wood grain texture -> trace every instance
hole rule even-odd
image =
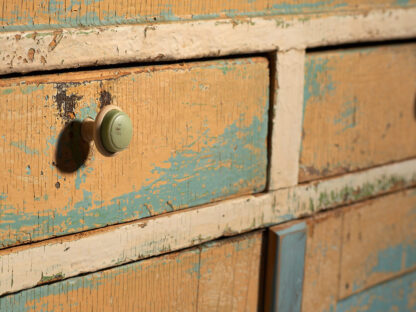
[[[187,209],[179,213],[167,214],[116,225],[34,243],[0,250],[0,294],[19,291],[44,283],[43,276],[70,277],[134,261],[189,247],[221,237],[247,232],[297,218],[357,201],[363,200],[405,188],[416,186],[416,159],[391,164],[312,183],[301,184],[294,187],[256,195],[247,195],[213,204]],[[30,267],[27,264],[30,258]]]
[[[301,148],[299,179],[301,182],[348,172],[416,156],[416,119],[415,114],[416,74],[416,44],[400,45],[382,46],[318,52],[307,54],[305,70],[303,136]]]
[[[17,294],[0,298],[0,310],[9,312],[18,311],[101,311],[253,311],[257,311],[261,261],[262,253],[262,231],[251,234],[245,235],[239,237],[211,243],[186,251],[179,252],[118,267],[108,270],[70,279],[26,290]]]
[[[338,294],[339,272],[339,268],[342,238],[342,219],[343,215],[341,211],[337,211],[329,212],[312,217],[307,222],[307,238],[305,262],[302,304],[302,311],[327,312],[334,311],[337,304]]]
[[[12,296],[0,298],[0,310],[12,312],[35,311],[75,311],[79,312],[92,311],[196,311],[198,280],[198,270],[193,270],[199,266],[199,253],[197,249],[146,260],[116,268],[31,289]]]
[[[278,226],[270,228],[268,234],[268,242],[265,297],[265,311],[274,312],[300,312],[302,301],[302,289],[304,274],[306,235],[306,222],[295,222],[295,223]]]
[[[38,70],[77,68],[87,66],[167,60],[178,60],[275,51],[282,52],[295,49],[301,51],[308,47],[318,47],[336,45],[345,43],[412,38],[416,36],[416,7],[406,9],[398,9],[363,11],[335,12],[323,14],[293,15],[237,19],[231,18],[220,20],[213,20],[146,24],[120,25],[116,27],[72,28],[56,30],[0,32],[0,74],[28,72]],[[35,52],[29,61],[27,57],[29,51]]]
[[[340,269],[340,298],[344,298],[350,295],[416,268],[416,191],[412,190],[401,193],[384,197],[357,205],[344,213],[342,241],[343,239],[342,254]]]
[[[286,1],[278,0],[243,0],[225,1],[217,0],[207,3],[203,0],[193,1],[189,0],[183,1],[161,0],[154,1],[124,0],[120,1],[110,0],[82,0],[76,1],[34,0],[22,2],[17,0],[3,0],[0,4],[0,26],[2,31],[69,27],[115,25],[122,24],[141,23],[206,19],[211,18],[257,16],[284,14],[293,14],[318,12],[379,9],[414,7],[416,2],[412,0],[401,1],[381,0],[300,0],[290,0]]]
[[[262,191],[266,184],[268,103],[268,62],[263,58],[254,58],[171,65],[141,67],[39,76],[5,79],[0,82],[0,152],[2,169],[0,178],[3,182],[0,188],[0,246],[4,247],[146,217],[206,203],[233,195],[239,195]],[[129,148],[113,158],[103,157],[80,138],[80,121],[88,116],[95,117],[99,108],[110,103],[121,107],[132,118],[134,130],[132,142]]]
[[[237,238],[228,239],[218,243],[210,243],[203,246],[201,250],[200,271],[200,275],[198,293],[198,311],[222,311],[226,312],[237,311],[258,311],[261,281],[262,258],[264,254],[262,247],[263,232],[258,232]]]

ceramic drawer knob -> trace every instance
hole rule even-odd
[[[84,120],[82,124],[82,135],[83,139],[89,142],[94,141],[95,144],[99,152],[106,156],[114,156],[119,152],[127,148],[130,143],[132,137],[133,129],[131,120],[127,114],[118,107],[113,105],[107,105],[98,114],[95,120],[89,117]]]

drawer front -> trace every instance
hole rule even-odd
[[[47,238],[155,215],[205,203],[231,196],[263,191],[266,182],[269,81],[268,61],[263,58],[252,58],[169,65],[128,68],[6,79],[0,81],[0,152],[2,164],[0,194],[0,246],[5,247],[24,242]],[[89,116],[95,117],[100,108],[109,104],[117,105],[131,117],[133,124],[133,139],[128,149],[113,157],[104,157],[80,138],[80,121]]]
[[[115,2],[111,0],[91,1],[56,1],[34,0],[23,4],[18,0],[4,0],[4,4],[0,8],[0,21],[1,31],[54,28],[59,27],[93,26],[138,23],[161,21],[171,21],[213,18],[281,14],[305,13],[329,11],[342,11],[358,9],[372,9],[401,8],[410,7],[416,4],[415,0],[396,1],[386,0],[333,0],[329,1],[315,0],[261,0],[253,1],[247,0],[227,1],[215,0],[208,4],[203,0],[187,0],[183,1],[163,0],[145,2],[137,0],[131,1],[119,1]]]
[[[416,190],[412,189],[407,191],[385,196],[324,214],[308,220],[308,231],[304,274],[302,310],[319,312],[330,311],[415,311],[416,304]]]
[[[257,232],[252,234],[203,245],[199,248],[158,257],[115,268],[38,287],[0,298],[0,311],[20,311],[127,311],[253,311],[257,311],[261,271],[262,243],[262,232]]]
[[[304,99],[303,133],[301,149],[299,178],[301,182],[348,172],[416,156],[416,130],[415,105],[416,83],[416,44],[397,45],[372,47],[309,53],[306,57]]]

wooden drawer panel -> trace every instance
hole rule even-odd
[[[94,26],[164,21],[171,21],[228,17],[248,16],[280,14],[306,13],[328,11],[343,11],[357,9],[403,8],[415,5],[416,1],[412,0],[399,1],[383,0],[334,0],[330,1],[314,0],[259,0],[255,1],[245,0],[224,1],[220,0],[211,1],[207,3],[203,0],[187,0],[183,1],[163,0],[145,2],[137,0],[129,1],[125,0],[116,2],[112,0],[90,1],[55,1],[35,0],[25,3],[15,0],[3,0],[4,4],[0,8],[0,31],[53,28],[60,27]]]
[[[396,45],[307,53],[305,68],[304,108],[303,135],[301,149],[299,179],[302,182],[361,169],[416,156],[416,120],[415,116],[416,72],[416,44]]]
[[[257,311],[261,269],[262,243],[262,231],[247,235],[207,244],[202,247],[142,261],[104,271],[70,279],[55,283],[38,287],[0,298],[0,311],[80,311],[233,311]]]
[[[269,85],[268,62],[264,57],[174,65],[152,66],[31,77],[6,79],[0,81],[0,152],[2,169],[0,175],[2,182],[0,189],[0,247],[66,234],[155,215],[209,202],[230,196],[263,191],[266,181],[267,151],[266,141],[268,117]],[[115,157],[107,158],[98,153],[94,146],[90,148],[80,137],[80,121],[88,116],[95,117],[100,108],[108,104],[119,105],[133,120],[134,134],[130,147]]]
[[[308,233],[304,274],[302,310],[319,312],[330,311],[381,311],[386,311],[390,309],[379,309],[375,307],[399,307],[397,311],[414,311],[416,299],[416,282],[414,270],[416,269],[416,189],[407,191],[382,197],[327,213],[308,220]],[[404,278],[397,278],[407,273]],[[374,310],[369,309],[370,305]]]

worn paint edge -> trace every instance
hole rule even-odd
[[[278,52],[276,56],[276,78],[272,85],[274,84],[274,89],[272,131],[271,153],[270,162],[270,173],[269,190],[275,190],[281,188],[293,186],[298,184],[299,161],[302,132],[302,110],[303,100],[304,78],[305,50],[291,50],[283,52]]]
[[[42,31],[25,31],[0,33],[0,74],[80,67],[82,66],[165,60],[176,60],[235,54],[296,49],[300,50],[309,47],[324,46],[352,42],[407,38],[416,36],[416,8],[377,10],[366,12],[324,14],[318,15],[284,16],[211,20],[187,22],[158,23],[146,25],[129,25]]]
[[[305,221],[285,226],[281,226],[271,227],[268,232],[268,256],[266,270],[265,311],[294,311],[300,311],[304,270],[304,262],[306,247],[306,235],[307,227]],[[295,238],[291,243],[290,241]]]
[[[67,278],[83,273],[92,272],[156,255],[189,247],[224,236],[230,236],[276,224],[308,215],[320,210],[331,208],[347,203],[370,198],[381,194],[416,185],[416,158],[334,178],[296,186],[258,195],[246,196],[213,204],[158,216],[125,224],[59,238],[52,239],[37,243],[0,250],[0,295],[25,289],[44,283],[44,276]]]

